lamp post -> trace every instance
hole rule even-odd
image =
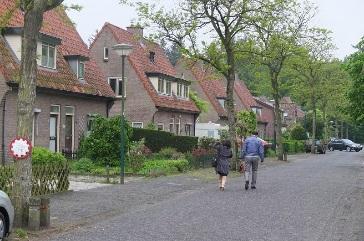
[[[132,46],[127,44],[118,44],[112,47],[112,49],[122,58],[122,86],[121,107],[121,132],[120,153],[120,184],[124,184],[125,170],[125,117],[124,109],[125,95],[125,59],[132,51]]]

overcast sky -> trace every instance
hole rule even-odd
[[[364,0],[310,0],[318,5],[319,11],[314,21],[315,26],[327,28],[332,31],[335,44],[338,48],[335,55],[341,59],[354,51],[352,45],[356,44],[364,34]],[[83,40],[87,43],[89,38],[96,30],[101,28],[106,21],[124,28],[130,25],[131,21],[136,20],[137,15],[134,9],[129,7],[123,6],[119,4],[119,0],[65,0],[65,4],[75,3],[84,7],[81,12],[70,11],[69,15],[74,22]],[[149,0],[152,2],[163,2],[169,4],[173,4],[174,0],[159,0],[155,1]]]

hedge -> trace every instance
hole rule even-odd
[[[198,142],[198,137],[184,136],[176,136],[173,134],[168,132],[155,130],[137,128],[133,128],[132,141],[138,141],[144,138],[145,140],[145,145],[153,152],[159,152],[163,148],[169,147],[174,148],[178,151],[183,153],[190,152],[197,146]]]
[[[300,153],[305,152],[305,146],[304,141],[294,140],[288,140],[283,142],[284,150],[287,153],[291,154],[296,153]]]

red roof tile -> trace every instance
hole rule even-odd
[[[163,96],[159,96],[146,74],[151,72],[164,74],[175,77],[177,74],[175,69],[170,62],[162,49],[159,45],[143,38],[138,37],[127,31],[109,23],[105,23],[100,33],[106,28],[110,29],[118,43],[126,43],[133,46],[133,51],[128,57],[129,60],[141,81],[157,107],[167,108],[176,110],[196,113],[200,112],[192,100],[183,100],[171,97]],[[153,64],[149,59],[149,52],[155,52],[155,61]]]
[[[234,89],[237,95],[242,102],[246,108],[246,109],[250,110],[251,108],[252,107],[257,105],[257,104],[254,98],[249,90],[245,84],[242,80],[236,80],[235,82]]]
[[[65,12],[60,6],[44,14],[43,26],[40,32],[44,34],[52,36],[61,39],[61,44],[57,46],[57,51],[56,70],[49,70],[40,67],[38,70],[37,86],[47,88],[83,94],[98,96],[109,97],[113,98],[115,96],[111,88],[104,80],[104,76],[94,61],[91,59],[85,62],[85,82],[81,83],[71,69],[64,57],[71,55],[77,55],[89,57],[89,51],[86,44],[83,41]],[[19,65],[17,60],[8,47],[4,39],[0,37],[0,66],[2,66],[7,81],[14,81],[19,72]],[[19,9],[15,9],[9,22],[6,27],[23,27],[24,21],[23,13]],[[6,14],[9,10],[14,9],[15,4],[15,0],[0,0],[0,15]]]

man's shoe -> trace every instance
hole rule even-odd
[[[245,186],[245,190],[248,190],[249,188],[249,181],[246,181]]]
[[[255,186],[251,186],[251,189],[256,189],[256,187]]]

